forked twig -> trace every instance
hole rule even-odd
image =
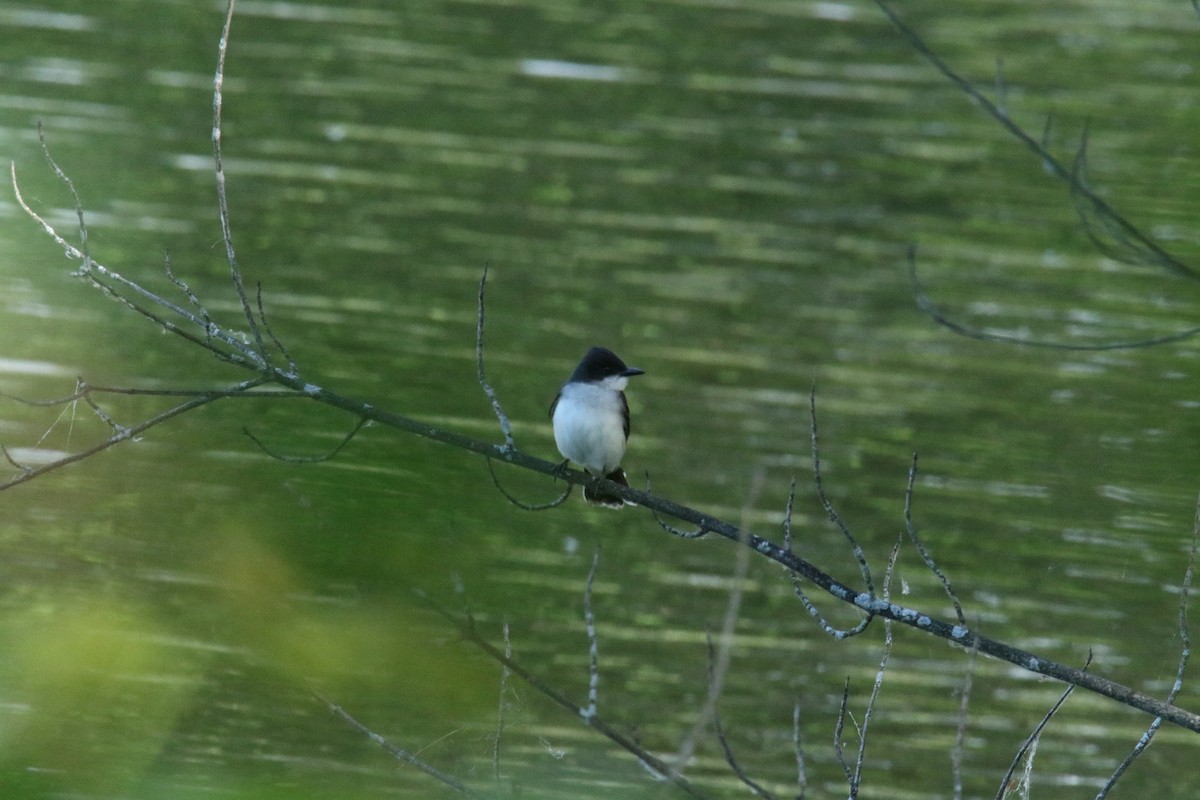
[[[867,593],[871,600],[875,600],[874,588],[871,582],[870,570],[864,553],[854,536],[833,507],[824,491],[820,463],[814,388],[810,396],[810,431],[814,477],[818,497],[827,515],[841,531],[851,546],[867,585]],[[801,576],[795,572],[790,575],[794,592],[810,615],[826,634],[836,639],[844,639],[860,634],[868,627],[874,616],[870,611],[854,626],[847,629],[839,629],[826,619],[804,591]],[[791,526],[791,511],[794,493],[789,498],[785,520],[784,550],[792,555]]]
[[[683,777],[674,773],[666,763],[628,736],[620,732],[597,714],[589,716],[587,710],[575,703],[543,679],[510,656],[506,655],[481,636],[469,619],[465,622],[435,603],[425,593],[417,593],[432,610],[452,624],[463,638],[497,662],[506,666],[510,671],[548,699],[581,719],[588,726],[634,756],[640,764],[659,778],[670,782],[678,789],[693,797],[704,797],[704,794]]]
[[[894,641],[893,637],[892,620],[883,619],[884,641],[879,663],[871,691],[864,711],[862,724],[858,727],[859,745],[853,775],[849,788],[849,800],[856,799],[861,789],[866,760],[866,753],[872,716],[880,695],[884,678],[889,664]],[[884,600],[890,600],[891,584],[902,540],[899,536],[890,553],[886,568],[882,587]]]
[[[1176,274],[1193,279],[1200,279],[1200,273],[1172,256],[1083,184],[1075,170],[1064,166],[1035,138],[1014,122],[1001,105],[992,102],[970,82],[956,72],[926,44],[916,31],[906,24],[885,0],[875,0],[876,4],[915,50],[939,72],[995,120],[1010,134],[1036,155],[1050,174],[1066,183],[1072,193],[1085,198],[1092,210],[1136,249],[1139,263],[1154,264]]]
[[[1016,753],[1001,783],[995,799],[1000,800],[1011,790],[1014,773],[1024,758],[1026,767],[1025,772],[1025,781],[1031,773],[1032,763],[1041,734],[1075,689],[1074,684],[1067,687],[1057,701],[1046,713]],[[1082,669],[1086,671],[1090,665],[1093,655],[1089,649],[1088,656]]]
[[[236,385],[233,389],[217,392],[202,393],[185,402],[129,427],[117,426],[112,436],[91,447],[33,468],[17,464],[5,450],[5,457],[21,470],[20,474],[0,483],[0,491],[31,480],[49,472],[83,460],[113,446],[134,438],[145,431],[189,411],[234,394],[247,394],[249,390],[266,382],[265,378],[259,377]]]

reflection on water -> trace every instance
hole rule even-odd
[[[958,590],[970,622],[994,637],[1092,670],[1162,696],[1178,660],[1177,603],[1193,516],[1195,413],[1191,343],[1105,354],[1008,347],[955,338],[916,311],[903,268],[913,240],[926,290],[949,315],[994,333],[1090,343],[1160,335],[1195,323],[1190,284],[1098,259],[1058,184],[926,66],[869,5],[830,3],[721,7],[476,4],[393,8],[242,2],[231,42],[223,137],[235,243],[250,283],[263,282],[266,317],[310,381],[453,430],[500,441],[500,432],[475,381],[475,306],[482,265],[488,264],[488,370],[523,450],[556,459],[545,408],[582,347],[604,343],[648,369],[631,400],[635,423],[625,467],[665,495],[778,538],[793,476],[796,551],[855,585],[859,564],[811,490],[809,392],[816,386],[825,490],[879,574],[903,522],[911,453],[921,453],[911,517]],[[602,550],[595,592],[602,717],[655,752],[676,753],[707,692],[707,645],[737,586],[743,604],[719,710],[729,743],[750,775],[779,794],[794,793],[793,705],[798,702],[812,797],[846,793],[830,741],[846,678],[858,722],[880,658],[881,624],[847,643],[824,637],[777,568],[757,563],[736,580],[728,542],[669,538],[642,510],[595,512],[575,496],[557,510],[528,515],[505,503],[479,460],[372,425],[331,460],[298,467],[263,455],[243,427],[272,453],[318,457],[336,448],[354,422],[308,402],[225,401],[7,493],[0,549],[0,780],[3,797],[431,796],[440,788],[347,727],[309,693],[328,695],[372,728],[483,792],[543,797],[659,794],[640,766],[526,686],[466,644],[416,593],[466,615],[499,647],[507,623],[514,657],[580,704],[589,684],[582,593],[595,548]],[[68,3],[0,13],[9,48],[0,130],[28,200],[68,237],[78,225],[67,194],[41,162],[34,120],[83,195],[94,257],[185,304],[162,270],[165,257],[216,317],[237,324],[212,198],[210,90],[219,15],[207,5],[107,5],[80,15]],[[1179,231],[1194,214],[1188,71],[1170,68],[1187,10],[1137,3],[1117,9],[933,8],[905,12],[949,61],[986,85],[1002,55],[1009,112],[1033,131],[1054,111],[1047,144],[1069,154],[1090,118],[1092,175],[1143,224]],[[3,201],[0,391],[32,399],[68,396],[76,378],[118,386],[224,387],[244,377],[92,293],[12,201]],[[864,797],[945,797],[967,654],[899,628],[870,741]],[[977,658],[963,763],[968,796],[991,796],[1014,751],[1062,687]],[[1149,721],[1077,692],[1042,739],[1034,771],[1039,784],[1098,786]],[[31,466],[99,442],[114,430],[88,407],[30,407],[0,398],[0,441],[15,464]],[[1191,798],[1185,775],[1196,737],[1164,729],[1154,757],[1124,779],[1127,793]],[[906,546],[892,587],[901,603],[951,617],[941,586]],[[709,797],[745,794],[707,733],[686,773]],[[129,425],[166,407],[148,398],[103,397],[102,409],[116,425]],[[499,468],[505,489],[532,503],[552,499],[561,487]],[[832,625],[853,626],[855,614],[816,597]],[[742,508],[758,468],[767,480],[754,509]]]

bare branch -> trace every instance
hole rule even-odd
[[[92,283],[162,327],[235,364],[256,371],[256,377],[230,390],[210,391],[141,424],[90,449],[35,469],[26,469],[9,454],[8,458],[22,473],[0,485],[0,489],[30,480],[48,471],[78,461],[141,432],[172,417],[215,400],[241,392],[271,382],[317,402],[410,433],[563,480],[571,484],[595,481],[585,474],[504,446],[486,443],[340,395],[269,365],[264,354],[232,333],[100,265],[64,239],[23,200],[17,185],[13,168],[13,185],[19,204],[70,257],[85,260]],[[739,528],[720,519],[644,491],[607,482],[606,489],[633,503],[697,526],[695,536],[716,533],[771,560],[840,601],[859,609],[867,616],[858,628],[842,632],[827,630],[840,638],[863,628],[874,614],[964,646],[976,642],[979,652],[1011,663],[1026,670],[1075,684],[1190,729],[1200,731],[1200,716],[1113,682],[980,635],[961,623],[954,624],[876,597],[869,583],[865,592],[841,582],[789,550],[754,534],[743,534]],[[197,337],[151,310],[157,306],[204,332]],[[849,536],[862,567],[866,559]],[[806,598],[802,598],[813,615],[820,618]],[[230,349],[225,351],[213,344],[215,340]],[[819,459],[813,471],[819,473]],[[815,410],[815,397],[809,403]]]

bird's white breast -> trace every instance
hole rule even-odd
[[[569,383],[564,386],[554,411],[553,424],[555,442],[562,455],[596,475],[605,475],[620,466],[626,444],[624,410],[620,395],[610,387],[595,384]]]

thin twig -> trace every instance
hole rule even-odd
[[[655,520],[664,531],[670,534],[683,539],[698,539],[707,535],[710,532],[702,526],[691,531],[687,531],[673,526],[666,522],[658,513],[655,509],[650,509]]]
[[[914,244],[908,248],[907,261],[911,288],[915,301],[922,312],[937,324],[964,337],[978,340],[1048,349],[1091,352],[1145,348],[1188,339],[1200,334],[1200,326],[1190,327],[1174,333],[1143,339],[1103,343],[1078,343],[1026,338],[1019,336],[994,332],[968,326],[954,320],[932,300],[918,277],[916,265],[916,248]]]
[[[800,719],[800,701],[797,697],[794,702],[793,715],[793,742],[797,771],[797,800],[804,800],[807,787],[807,776]]]
[[[977,648],[971,647],[968,651],[968,658],[961,691],[958,719],[956,726],[955,743],[951,753],[951,760],[953,791],[953,800],[962,800],[963,794],[963,760],[965,753],[965,744],[968,719],[968,712],[973,685],[973,678],[977,654]]]
[[[468,797],[482,797],[469,789],[457,779],[434,767],[414,754],[377,733],[352,716],[339,705],[319,693],[313,692],[314,697],[353,728],[365,735],[396,759],[415,767],[443,784]]]
[[[501,742],[505,727],[505,713],[507,705],[506,696],[508,692],[509,680],[511,672],[506,664],[502,664],[497,715],[497,725],[493,740],[493,778],[498,786],[501,780],[500,762]],[[502,627],[504,647],[504,655],[506,659],[511,659],[512,653],[509,624],[505,622]]]
[[[223,360],[257,370],[264,366],[261,357],[237,337],[156,294],[99,263],[83,250],[67,241],[50,223],[29,206],[22,194],[16,177],[15,163],[10,166],[11,182],[16,200],[24,212],[37,223],[50,238],[63,249],[68,258],[79,259],[87,266],[76,273],[94,286],[169,332],[176,334],[208,350]],[[203,330],[206,338],[200,339],[185,331],[175,324],[139,305],[104,281],[110,281],[117,286],[162,308]],[[86,237],[86,226],[83,222],[83,212],[76,195],[76,212],[83,230],[80,237]],[[237,352],[231,353],[214,346],[209,340],[215,338]],[[50,164],[60,178],[69,180],[47,153]],[[73,185],[68,183],[68,188],[74,193]]]
[[[824,491],[821,473],[814,388],[810,396],[810,430],[814,478],[818,497],[829,518],[837,525],[851,546],[867,585],[867,593],[874,602],[875,597],[869,567],[864,553],[849,529],[833,507]],[[826,634],[836,639],[845,639],[862,633],[871,622],[873,615],[868,613],[853,627],[846,629],[837,628],[826,619],[804,591],[801,576],[794,572],[791,576],[794,592],[810,615]],[[791,546],[790,519],[791,497],[789,497],[788,512],[786,519],[784,551],[794,556]]]
[[[592,605],[592,597],[594,582],[599,567],[601,548],[597,545],[586,581],[584,593],[584,612],[585,626],[589,647],[589,665],[588,702],[584,717],[585,721],[596,718],[598,705],[599,668],[598,639],[595,622],[595,617]]]
[[[1013,759],[1001,783],[995,800],[1001,800],[1010,790],[1014,774],[1018,765],[1025,759],[1025,780],[1027,781],[1032,769],[1032,763],[1040,737],[1045,728],[1057,713],[1076,687],[1072,685],[1066,688],[1056,703],[1050,708],[1019,749]],[[1090,651],[1083,667],[1086,671],[1092,660],[1092,652]]]
[[[256,286],[256,303],[259,321],[274,345],[288,362],[289,371],[294,375],[299,372],[297,364],[284,344],[275,334],[270,325],[264,307],[262,285],[260,281]]]
[[[330,460],[336,456],[358,433],[369,421],[361,416],[355,425],[343,438],[339,443],[328,452],[318,456],[293,456],[281,454],[269,448],[246,427],[242,429],[244,434],[265,454],[274,459],[285,463],[306,464],[318,463]]]
[[[85,402],[102,421],[110,427],[114,435],[120,435],[125,433],[128,429],[115,421],[104,409],[99,406],[93,398],[91,392],[84,392],[82,398]],[[82,378],[77,378],[77,386],[82,387],[86,385]]]
[[[236,0],[229,0],[218,46],[218,58],[213,84],[213,116],[212,139],[220,223],[232,282],[242,307],[243,313],[256,345],[257,351],[268,366],[270,359],[248,298],[238,263],[232,237],[221,148],[224,70]]]
[[[663,519],[655,508],[651,506],[649,509],[657,524],[666,532],[683,539],[696,539],[704,537],[708,532],[702,525],[691,531],[686,531],[672,526]],[[651,478],[648,469],[645,473],[646,481],[646,488],[645,490],[648,495],[651,491]]]
[[[485,320],[485,289],[489,266],[485,263],[478,290],[477,307],[476,347],[477,369],[477,380],[491,404],[505,439],[506,447],[510,450],[516,449],[509,419],[503,410],[497,395],[485,376],[484,342]]]
[[[742,587],[749,565],[750,550],[742,546],[737,552],[730,581],[730,589],[719,636],[719,647],[714,654],[711,637],[709,635],[709,673],[706,697],[688,734],[683,737],[675,762],[680,771],[690,762],[701,734],[711,720],[716,720],[718,702],[723,690],[730,663],[737,620],[739,616],[743,597]],[[753,473],[742,508],[739,529],[744,535],[748,535],[751,515],[764,487],[766,475],[765,469],[759,464]]]
[[[714,705],[711,715],[716,735],[727,763],[738,779],[759,797],[771,799],[774,795],[752,779],[748,775],[737,760],[723,728],[719,714]],[[719,681],[717,659],[711,635],[707,636],[709,696],[719,695]]]
[[[223,392],[202,394],[190,400],[127,428],[122,428],[107,439],[91,447],[35,468],[19,467],[23,470],[20,474],[0,483],[0,491],[31,480],[49,472],[83,460],[113,446],[134,438],[143,432],[182,414],[228,396],[228,391],[249,390],[265,382],[265,378],[256,378],[237,385],[236,389]]]
[[[862,724],[858,727],[859,745],[855,763],[853,778],[849,787],[849,800],[857,798],[861,788],[865,766],[869,731],[873,713],[879,698],[893,647],[892,621],[884,618],[884,642],[879,664],[864,711]],[[901,535],[893,546],[887,564],[882,588],[884,601],[890,600],[891,583],[902,541]]]
[[[198,297],[188,284],[176,276],[172,270],[170,254],[169,253],[164,254],[163,266],[165,275],[185,296],[192,305],[201,313],[202,317],[206,322],[210,321],[210,316]]]
[[[1190,635],[1188,619],[1188,607],[1195,569],[1198,545],[1200,541],[1200,496],[1198,496],[1187,565],[1180,590],[1180,598],[1178,612],[1178,626],[1180,642],[1180,654],[1174,682],[1165,700],[1172,704],[1183,687],[1183,678],[1190,656]],[[1103,800],[1128,768],[1149,746],[1163,721],[1161,717],[1156,717],[1148,727],[1130,752],[1117,767],[1096,796],[1096,800]]]
[[[574,483],[568,483],[567,487],[559,497],[544,504],[527,504],[514,496],[506,490],[500,482],[498,476],[495,471],[492,458],[487,458],[487,465],[495,486],[510,503],[526,511],[540,511],[554,508],[565,502],[572,492],[574,487]]]
[[[828,517],[839,529],[849,544],[858,564],[868,593],[873,597],[875,592],[871,572],[864,552],[847,525],[835,509],[825,491],[822,480],[815,395],[815,386],[810,392],[810,433],[814,481],[818,497]]]
[[[788,552],[793,552],[792,523],[797,484],[794,473],[791,478],[788,499],[785,508],[785,514],[782,523],[784,545],[784,549]]]
[[[10,465],[17,469],[23,474],[27,474],[33,471],[34,468],[16,461],[9,451],[4,445],[0,444],[0,453]]]
[[[904,499],[904,517],[905,529],[910,539],[913,543],[926,566],[938,579],[954,607],[957,620],[962,625],[966,624],[962,606],[948,578],[939,567],[918,535],[912,520],[911,509],[918,463],[918,455],[914,452],[909,472]]]
[[[837,640],[847,639],[860,634],[869,626],[875,615],[867,613],[856,625],[845,629],[838,628],[829,622],[807,595],[803,588],[803,580],[797,575],[792,573],[791,578],[795,594],[807,611],[824,633]]]
[[[853,771],[845,755],[843,735],[848,714],[849,676],[844,683],[839,709],[835,722],[833,743],[835,756],[842,769],[848,785],[853,783]]]
[[[465,622],[444,609],[423,593],[417,593],[431,609],[456,627],[462,637],[494,660],[508,667],[512,673],[553,702],[583,720],[585,724],[634,756],[638,762],[660,779],[669,781],[678,789],[693,797],[705,797],[702,792],[681,776],[673,774],[668,765],[628,736],[618,731],[597,714],[589,717],[586,709],[573,702],[543,679],[512,658],[507,656],[481,636],[470,621]]]
[[[79,249],[79,256],[83,262],[80,269],[81,274],[89,274],[93,263],[90,254],[88,240],[88,228],[85,222],[82,202],[73,181],[60,167],[50,153],[44,130],[39,120],[37,126],[38,139],[45,158],[57,178],[66,185],[71,196],[78,221]],[[15,162],[13,178],[15,184]]]

